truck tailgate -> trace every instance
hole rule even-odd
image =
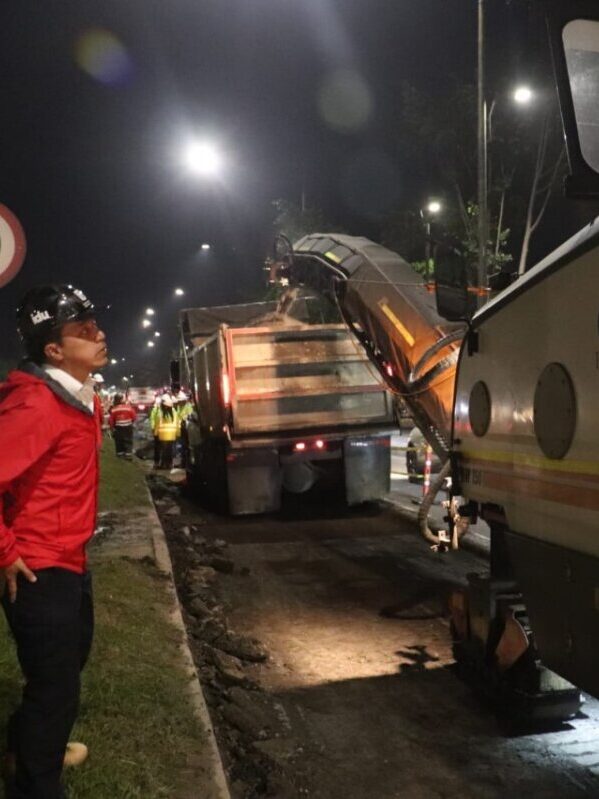
[[[291,329],[256,328],[226,329],[226,345],[234,430],[238,434],[313,428],[345,427],[355,425],[389,425],[393,419],[391,401],[382,381],[344,325],[299,326]]]

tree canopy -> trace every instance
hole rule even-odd
[[[431,238],[449,243],[462,254],[468,267],[473,271],[478,260],[477,143],[477,107],[475,86],[455,80],[450,91],[437,96],[404,84],[402,91],[402,113],[399,146],[409,157],[413,172],[442,200],[443,211],[437,216],[424,221],[421,210],[412,202],[399,208],[385,220],[382,234],[383,242],[412,261],[421,262],[426,248],[426,222],[430,224]],[[541,102],[525,111],[516,109],[506,88],[500,86],[488,108],[488,239],[486,247],[488,274],[511,269],[510,264],[520,257],[521,241],[527,249],[532,234],[538,225],[560,174],[562,145],[553,121],[556,113],[552,96],[544,96]],[[526,212],[533,204],[534,214]],[[422,197],[420,209],[426,204]]]

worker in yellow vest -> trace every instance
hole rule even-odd
[[[165,394],[161,398],[160,404],[153,415],[152,423],[154,436],[158,439],[160,455],[159,462],[159,468],[171,470],[173,463],[173,458],[175,442],[178,436],[180,424],[178,412],[174,406],[173,399],[169,394]]]
[[[193,407],[189,401],[187,395],[183,390],[179,390],[173,397],[175,405],[174,406],[178,415],[179,423],[179,429],[175,449],[174,462],[182,468],[186,469],[186,447],[184,443],[184,438],[186,434],[185,427],[186,420],[193,412]]]

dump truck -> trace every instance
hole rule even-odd
[[[382,498],[390,489],[390,435],[396,427],[391,397],[369,360],[343,323],[308,324],[263,302],[245,305],[183,310],[180,317],[181,341],[180,375],[190,386],[195,412],[186,422],[183,438],[188,490],[210,499],[222,510],[234,515],[270,512],[279,510],[284,493],[302,494],[318,487],[342,494],[348,506]]]

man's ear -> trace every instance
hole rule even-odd
[[[55,342],[51,342],[46,344],[44,348],[44,353],[46,358],[49,363],[54,364],[59,364],[63,362],[64,358],[61,345]]]

